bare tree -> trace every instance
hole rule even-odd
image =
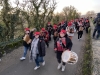
[[[74,19],[79,17],[78,12],[74,6],[69,6],[64,8],[63,7],[63,11],[66,19],[69,20]]]
[[[27,14],[24,15],[27,17],[27,21],[31,23],[27,23],[33,25],[37,28],[39,29],[41,29],[39,28],[44,27],[47,21],[51,21],[51,20],[53,17],[53,13],[56,7],[56,3],[57,4],[55,0],[24,0],[24,2],[25,6],[20,5],[22,6],[19,7],[27,8]],[[30,28],[30,25],[29,26]]]
[[[96,15],[97,14],[93,11],[89,11],[86,13],[86,17],[95,17]]]

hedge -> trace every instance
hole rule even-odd
[[[15,39],[10,39],[9,41],[1,42],[0,45],[0,57],[2,57],[4,53],[8,53],[15,49],[16,48],[22,45],[23,39],[22,41],[22,37],[19,37]]]

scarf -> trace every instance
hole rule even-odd
[[[38,48],[38,43],[39,39],[35,38],[34,38],[31,45],[31,49],[30,56],[30,60],[32,60],[36,59],[37,55],[38,53],[39,55]]]

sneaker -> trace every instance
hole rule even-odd
[[[36,70],[40,68],[40,66],[37,66],[33,69]]]
[[[57,70],[58,69],[60,69],[62,65],[62,63],[58,64]]]
[[[21,61],[27,59],[25,57],[21,57],[20,59]]]
[[[45,60],[42,64],[42,66],[45,66]]]
[[[62,71],[65,71],[65,66],[62,66]]]

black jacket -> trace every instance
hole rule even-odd
[[[73,44],[71,40],[71,39],[66,36],[65,35],[66,41],[66,47],[64,48],[71,50]],[[54,48],[57,48],[57,42],[59,39],[58,37],[55,43]]]
[[[46,29],[48,32],[51,32],[53,28],[53,26],[51,25],[48,26],[47,24]]]
[[[35,36],[33,35],[33,31],[31,31],[29,35],[30,39],[32,39],[33,40]]]
[[[66,27],[63,25],[58,28],[58,32],[59,32],[63,29],[64,30],[66,30]]]
[[[96,24],[95,29],[99,30],[100,32],[100,24],[98,24],[98,17],[100,20],[100,16],[99,15],[96,19],[95,17],[94,24]]]
[[[40,37],[38,44],[38,49],[40,58],[41,57],[45,56],[46,51],[45,50],[45,41],[41,38]]]

